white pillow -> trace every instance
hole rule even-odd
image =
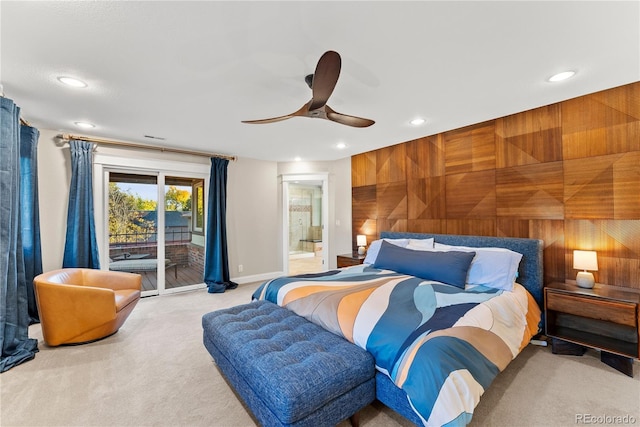
[[[384,240],[397,246],[403,247],[403,248],[407,246],[409,242],[409,239],[393,239],[385,238],[383,239],[375,240],[370,244],[365,258],[363,263],[373,265],[377,258],[381,245],[382,240]]]
[[[507,290],[511,291],[517,274],[519,264],[523,255],[505,248],[491,247],[473,247],[444,245],[436,242],[434,245],[434,250],[439,251],[448,251],[453,250],[458,251],[477,252],[468,271],[467,285],[481,285],[493,288]]]
[[[407,248],[415,250],[429,250],[434,248],[434,238],[429,238],[427,239],[409,239],[409,244],[408,242]]]

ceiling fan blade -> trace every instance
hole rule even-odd
[[[367,127],[372,125],[376,122],[369,119],[352,116],[336,112],[327,105],[323,108],[325,109],[327,119],[338,123],[350,126],[357,127]]]
[[[276,117],[264,119],[254,120],[243,120],[242,123],[253,124],[263,124],[272,123],[289,119],[293,117],[306,115],[308,112],[307,103],[300,108],[300,109],[293,113],[287,115]]]
[[[243,120],[242,123],[253,124],[261,124],[272,123],[285,120],[294,117],[294,115],[290,114],[288,115],[266,119],[252,120]]]
[[[336,51],[328,51],[323,54],[319,60],[312,78],[312,99],[308,110],[314,110],[324,106],[335,88],[340,73],[341,65],[341,57]]]

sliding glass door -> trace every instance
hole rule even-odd
[[[204,178],[170,175],[161,171],[153,173],[118,169],[107,169],[105,180],[108,184],[108,201],[105,205],[107,222],[109,270],[134,272],[142,275],[143,296],[173,292],[180,290],[197,288],[203,286],[205,182]]]
[[[158,194],[157,175],[146,175],[118,172],[109,173],[108,227],[109,255],[109,270],[141,273],[143,280],[143,292],[156,293],[158,289]]]
[[[202,179],[165,176],[164,195],[165,265],[165,289],[177,289],[196,284],[203,283],[204,259],[204,184]]]

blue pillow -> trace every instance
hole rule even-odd
[[[408,239],[392,239],[384,238],[372,242],[367,250],[367,253],[363,263],[373,265],[377,257],[380,247],[382,240],[386,241],[400,247],[405,247],[409,244],[410,240]],[[428,239],[431,240],[431,247],[433,247],[433,239]]]
[[[441,252],[419,251],[403,248],[383,241],[374,265],[375,268],[390,270],[418,277],[427,280],[433,280],[452,285],[464,289],[469,268],[476,252],[463,252],[453,251]]]

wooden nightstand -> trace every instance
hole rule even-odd
[[[337,256],[337,267],[339,268],[357,265],[362,264],[366,256],[367,255],[360,255],[356,253],[354,254],[342,254]]]
[[[639,317],[640,313],[640,290],[597,284],[591,289],[581,288],[570,282],[565,283],[551,283],[544,288],[545,319],[546,335],[552,338],[552,350],[554,354],[565,354],[582,355],[587,347],[601,350],[601,361],[629,376],[633,376],[633,359],[639,359],[640,349]]]

